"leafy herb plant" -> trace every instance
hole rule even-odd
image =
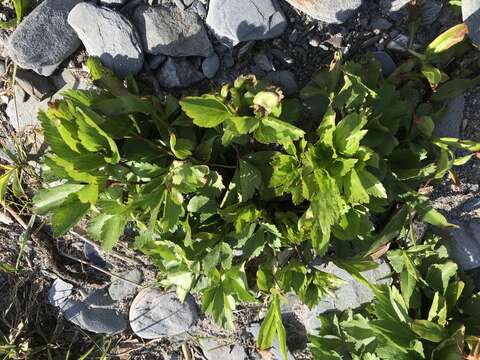
[[[281,319],[280,305],[286,292],[294,291],[310,308],[338,287],[340,279],[316,268],[313,261],[320,256],[353,273],[377,266],[369,255],[377,254],[402,231],[415,212],[433,225],[450,226],[444,217],[430,206],[427,199],[416,191],[421,185],[443,179],[457,165],[465,163],[480,150],[480,145],[470,141],[434,137],[434,129],[445,109],[445,100],[456,80],[445,82],[434,91],[421,73],[422,66],[418,61],[399,69],[387,79],[383,78],[379,64],[371,57],[343,63],[338,53],[329,67],[320,71],[302,91],[300,98],[285,98],[280,90],[252,76],[242,76],[216,93],[184,98],[140,96],[135,81],[127,79],[127,88],[93,58],[89,60],[90,71],[102,91],[68,91],[39,116],[50,150],[44,160],[43,178],[47,186],[35,196],[36,213],[43,215],[49,214],[57,237],[63,235],[85,217],[89,222],[88,230],[107,250],[113,248],[129,223],[137,234],[132,246],[150,257],[159,268],[162,286],[175,288],[181,300],[190,291],[201,295],[203,309],[228,330],[234,328],[234,309],[241,302],[264,302],[268,308],[258,339],[258,347],[268,349],[277,335],[285,357],[286,351],[285,331]],[[467,151],[461,158],[456,156],[455,149]],[[474,82],[465,78],[461,86]]]

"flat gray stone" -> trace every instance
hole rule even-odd
[[[121,300],[131,295],[135,294],[138,288],[134,285],[128,282],[121,280],[117,278],[112,278],[112,282],[108,289],[111,298],[116,301]],[[142,283],[143,277],[143,273],[137,269],[132,269],[134,270],[127,271],[120,274],[120,276],[135,283],[139,285]]]
[[[158,68],[167,60],[167,56],[160,54],[158,55],[153,55],[149,57],[147,61],[150,68],[150,70],[154,70]]]
[[[202,65],[202,71],[205,76],[209,79],[213,79],[216,74],[217,73],[220,66],[220,60],[217,54],[213,52],[213,54],[203,60]]]
[[[295,76],[292,72],[284,70],[279,71],[275,71],[271,72],[266,75],[265,80],[281,88],[286,96],[292,95],[298,92],[298,85]]]
[[[328,23],[333,23],[340,24],[346,21],[354,15],[359,7],[362,5],[362,0],[285,0],[290,4],[315,19]]]
[[[364,304],[372,301],[374,297],[372,290],[365,285],[357,281],[346,271],[338,267],[332,263],[327,263],[319,267],[320,270],[335,275],[344,281],[344,284],[335,292],[334,296],[330,296],[322,299],[318,305],[311,310],[302,304],[295,295],[289,296],[289,304],[283,307],[282,312],[287,313],[296,313],[304,325],[307,333],[314,333],[321,325],[318,316],[323,313],[333,311],[341,311],[357,308]],[[378,268],[363,272],[362,275],[370,282],[376,284],[391,284],[391,278],[387,278],[391,272],[390,266],[383,261]]]
[[[124,315],[113,309],[113,302],[105,289],[100,289],[95,291],[91,294],[83,301],[68,300],[64,307],[64,318],[85,330],[101,334],[106,334],[110,335],[119,333],[125,330],[128,325]]]
[[[447,112],[441,121],[437,122],[434,132],[434,137],[449,137],[460,138],[460,133],[461,126],[463,119],[463,114],[465,106],[465,98],[463,94],[449,101],[447,108]]]
[[[205,357],[209,360],[219,360],[223,359],[234,360],[249,360],[249,358],[245,351],[243,347],[237,344],[226,344],[212,338],[200,338],[198,341]]]
[[[373,54],[380,64],[381,64],[383,76],[387,77],[395,71],[397,67],[395,63],[389,54],[383,51],[378,51],[373,53]]]
[[[206,20],[207,24],[211,29],[220,41],[229,46],[234,46],[241,42],[247,41],[268,39],[280,36],[285,30],[287,26],[286,18],[276,0],[210,0],[209,9]]]
[[[270,59],[265,53],[258,53],[254,54],[253,59],[254,63],[263,71],[270,72],[270,71],[274,71],[274,67],[271,60]]]
[[[184,88],[189,86],[204,79],[203,73],[197,70],[197,69],[188,59],[182,58],[168,58],[167,60],[160,68],[157,72],[157,78],[160,85],[165,88]]]
[[[467,24],[469,32],[469,36],[473,43],[480,47],[480,0],[462,0],[462,13],[463,21]]]
[[[94,246],[87,242],[85,242],[84,245],[84,254],[86,259],[91,263],[95,265],[100,267],[105,268],[107,267],[107,263],[104,258],[103,254],[100,252],[98,248]]]
[[[174,292],[165,293],[157,288],[148,288],[141,291],[134,300],[130,308],[129,316],[131,328],[137,336],[147,339],[151,339],[181,335],[187,332],[193,328],[197,322],[199,317],[196,303],[194,299],[191,295],[187,295],[183,304],[179,300]]]
[[[48,292],[48,299],[50,304],[56,307],[63,308],[64,304],[65,304],[72,293],[73,289],[73,285],[58,278],[57,278],[52,285]]]
[[[178,57],[189,56],[201,56],[206,57],[212,53],[213,48],[201,19],[193,9],[182,10],[177,7],[171,7],[161,6],[153,7],[144,5],[137,8],[134,14],[133,20],[143,44],[145,51],[152,54],[161,54]]]
[[[78,4],[81,0],[45,0],[38,5],[20,24],[13,33],[10,38],[8,49],[9,54],[13,61],[23,68],[33,70],[41,75],[48,76],[52,74],[61,62],[68,58],[80,45],[80,41],[75,32],[67,23],[67,18],[68,14],[73,7]]]
[[[48,105],[46,101],[41,102],[33,96],[30,96],[23,91],[20,86],[16,85],[14,89],[15,96],[7,103],[6,114],[9,119],[9,121],[16,131],[20,133],[26,129],[39,127],[39,123],[37,118],[37,114],[40,109],[46,109]]]
[[[480,267],[480,222],[473,220],[469,222],[463,222],[459,224],[459,228],[450,228],[444,232],[446,233],[448,241],[446,243],[450,248],[452,257],[459,265],[464,270],[472,270]]]
[[[17,69],[16,76],[16,83],[27,93],[31,96],[35,96],[38,100],[42,100],[56,91],[56,89],[54,85],[49,78],[38,74],[36,72],[29,70]]]
[[[89,54],[100,58],[103,64],[113,70],[119,77],[123,78],[130,73],[134,75],[138,74],[142,68],[144,59],[142,47],[136,31],[128,19],[119,13],[107,8],[101,8],[89,3],[81,3],[74,7],[68,16],[68,23],[74,28]]]
[[[435,0],[422,0],[421,3],[422,25],[431,25],[438,17],[443,7],[443,3],[441,1]]]

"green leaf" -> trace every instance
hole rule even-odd
[[[5,203],[5,196],[8,189],[8,186],[10,182],[11,176],[15,174],[13,170],[9,170],[4,173],[4,174],[0,176],[0,203],[3,204]]]
[[[186,139],[177,139],[176,135],[172,132],[170,135],[170,147],[172,151],[177,158],[181,160],[185,160],[186,159],[192,155],[193,145],[191,141]]]
[[[427,283],[434,289],[438,291],[445,296],[447,291],[450,280],[456,275],[458,269],[458,265],[451,261],[441,264],[434,264],[429,267],[426,278]]]
[[[240,183],[240,192],[242,197],[242,201],[246,202],[252,198],[254,194],[256,189],[259,189],[262,183],[262,179],[261,172],[252,164],[246,160],[240,159],[239,175]]]
[[[261,120],[259,127],[255,130],[254,135],[255,139],[261,143],[266,144],[278,143],[283,145],[291,141],[295,141],[299,139],[305,135],[304,131],[300,129],[295,126],[273,117],[266,117]]]
[[[257,341],[258,346],[262,351],[272,347],[275,337],[277,334],[280,347],[280,350],[283,360],[287,360],[286,332],[282,322],[280,303],[280,295],[274,292],[272,295],[270,304],[264,320],[261,326]]]
[[[235,328],[233,322],[233,310],[235,307],[235,301],[232,295],[226,293],[222,282],[221,280],[218,284],[208,288],[203,292],[202,301],[203,308],[207,313],[211,314],[214,320],[223,327],[228,330],[232,330]]]
[[[206,128],[212,128],[217,126],[229,118],[232,114],[226,106],[222,102],[221,98],[211,95],[205,95],[201,97],[187,97],[180,101],[180,104],[183,110],[193,121],[195,125]]]
[[[72,184],[68,183],[47,189],[37,192],[33,199],[34,207],[36,213],[40,215],[44,215],[48,213],[56,208],[65,202],[69,195],[76,193],[83,189],[86,186],[82,184]]]
[[[52,225],[54,230],[53,233],[55,237],[59,237],[63,235],[67,232],[83,218],[87,214],[91,207],[91,204],[83,202],[78,198],[77,194],[71,194],[60,205],[55,207],[52,211],[52,219],[51,217]]]
[[[416,125],[420,132],[424,134],[425,136],[430,137],[432,136],[435,128],[435,126],[434,122],[430,116],[420,116],[422,117],[417,118],[415,122]]]
[[[26,12],[26,11],[31,4],[31,0],[13,0],[13,4],[15,9],[17,24],[19,24],[22,20]]]
[[[209,253],[204,256],[203,263],[207,272],[211,271],[220,264],[222,268],[227,270],[231,267],[232,263],[233,255],[231,247],[225,242],[221,242],[211,249]]]
[[[438,101],[438,102],[447,100],[458,96],[462,94],[469,88],[475,85],[480,81],[480,77],[473,79],[454,79],[447,82],[440,86],[434,94],[433,93],[432,100],[434,101]]]
[[[369,203],[370,199],[369,195],[366,189],[365,189],[359,176],[355,169],[353,169],[343,178],[345,194],[349,203],[356,204]]]
[[[116,244],[123,233],[127,222],[127,216],[124,214],[117,215],[101,214],[92,220],[88,227],[88,231],[91,236],[102,244],[102,248],[106,251],[110,251]]]
[[[376,177],[368,171],[366,169],[358,170],[358,174],[365,190],[370,195],[378,198],[387,199],[387,193],[385,188],[381,181]]]
[[[337,125],[334,134],[334,145],[337,152],[347,155],[354,155],[359,149],[361,140],[366,136],[368,130],[361,130],[367,124],[367,118],[365,114],[351,113],[342,119]]]
[[[440,83],[442,80],[442,72],[437,68],[431,65],[427,64],[423,64],[422,67],[421,71],[422,73],[428,81],[432,88],[436,88]]]
[[[439,325],[427,320],[414,320],[411,325],[411,330],[423,339],[433,342],[438,343],[445,339],[448,335],[448,331]]]
[[[433,41],[428,45],[425,52],[426,56],[431,57],[434,55],[441,53],[449,49],[463,40],[468,33],[468,27],[466,23],[462,23],[452,27],[440,35]]]

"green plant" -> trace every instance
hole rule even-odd
[[[477,359],[480,354],[480,328],[478,320],[480,313],[480,293],[473,294],[469,278],[459,275],[456,263],[449,259],[447,250],[435,237],[425,243],[389,252],[388,259],[395,272],[395,285],[371,286],[375,294],[375,300],[364,309],[346,312],[338,316],[334,314],[325,315],[321,317],[322,324],[319,335],[310,337],[312,352],[316,359],[367,359],[371,360],[406,359],[410,360],[421,359],[443,360],[448,359]]]
[[[183,98],[180,102],[170,96],[161,100],[154,96],[141,96],[133,78],[126,79],[127,88],[93,58],[88,63],[93,78],[104,91],[68,91],[39,116],[50,150],[44,160],[43,173],[46,188],[36,194],[34,201],[37,214],[51,216],[55,236],[61,236],[86,216],[89,220],[88,232],[108,250],[114,246],[129,223],[137,233],[132,246],[149,256],[159,268],[162,286],[175,288],[181,300],[189,292],[201,293],[203,309],[228,330],[234,328],[233,311],[239,302],[266,302],[268,310],[259,335],[258,346],[267,350],[278,335],[284,357],[286,352],[285,333],[280,314],[280,305],[284,294],[293,290],[307,306],[313,306],[342,283],[339,279],[314,267],[313,260],[320,255],[355,274],[378,265],[369,257],[395,238],[409,222],[415,212],[432,225],[451,226],[416,190],[424,184],[441,180],[457,165],[465,163],[480,149],[480,145],[471,141],[433,137],[435,123],[443,114],[446,96],[438,96],[424,80],[417,65],[402,67],[387,80],[382,77],[379,65],[371,56],[343,64],[338,53],[330,67],[319,72],[301,93],[301,99],[285,99],[280,90],[251,76],[240,76],[233,85],[224,85],[219,93]],[[457,159],[454,149],[467,151]]]
[[[16,18],[11,20],[5,21],[0,22],[0,29],[9,28],[17,26],[19,24],[23,18],[25,14],[27,9],[29,8],[31,4],[31,0],[12,0],[12,1],[15,11]]]

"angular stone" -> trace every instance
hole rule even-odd
[[[383,76],[387,77],[395,71],[397,67],[395,63],[389,54],[383,51],[378,51],[373,53],[376,59],[381,64]]]
[[[229,46],[234,46],[243,41],[260,40],[273,38],[281,35],[287,27],[287,22],[285,17],[276,0],[210,0],[209,9],[206,20],[207,24],[212,30],[220,41]]]
[[[162,6],[152,7],[144,5],[137,8],[134,14],[133,21],[137,29],[143,44],[145,51],[152,54],[161,54],[178,57],[187,56],[201,56],[205,57],[211,54],[213,49],[205,28],[202,21],[193,9],[182,10],[177,7],[170,7]]]
[[[56,89],[49,78],[38,74],[30,70],[17,69],[16,76],[16,81],[21,88],[27,93],[31,96],[33,96],[40,100],[42,100],[48,96],[54,93]]]
[[[112,299],[118,301],[134,294],[137,290],[139,288],[130,283],[117,278],[112,278],[112,282],[108,289],[108,291]],[[120,274],[120,276],[137,284],[140,285],[143,279],[143,275],[141,271],[137,269],[132,269],[134,270],[124,272]]]
[[[469,32],[469,36],[473,43],[480,47],[480,0],[462,0],[462,13],[463,21],[467,24]]]
[[[274,71],[269,73],[265,78],[265,80],[281,88],[286,96],[294,95],[298,90],[298,86],[296,81],[295,76],[292,72],[284,70],[280,71]]]
[[[212,338],[200,338],[199,341],[200,346],[207,360],[218,360],[222,359],[235,360],[248,360],[249,358],[244,349],[244,348],[237,344],[232,345],[223,343]]]
[[[161,86],[167,88],[184,88],[204,79],[203,73],[197,70],[189,60],[184,58],[168,58],[167,60],[157,72],[157,78]]]
[[[480,267],[480,222],[473,220],[469,222],[462,222],[458,228],[450,228],[444,232],[446,233],[448,241],[446,243],[450,248],[452,257],[459,265],[464,270],[471,270]]]
[[[217,54],[215,53],[204,59],[202,63],[202,71],[205,76],[209,79],[213,79],[216,74],[220,66],[220,60]]]
[[[169,337],[183,334],[190,330],[197,322],[199,317],[196,303],[194,299],[191,295],[187,295],[183,304],[181,303],[174,292],[163,293],[159,288],[148,288],[141,291],[136,297],[131,305],[129,315],[130,325],[135,334],[146,339],[153,339],[163,337]]]
[[[73,7],[78,4],[81,0],[45,0],[38,5],[20,24],[12,34],[9,41],[8,50],[10,57],[21,67],[27,69],[32,69],[41,75],[48,76],[52,74],[61,62],[68,58],[80,45],[80,41],[74,31],[67,22],[67,18],[68,14]]]
[[[461,126],[463,118],[463,114],[465,106],[465,98],[463,94],[449,101],[446,114],[436,125],[434,132],[434,137],[452,137],[459,138]]]
[[[100,0],[100,4],[104,6],[114,7],[118,7],[122,5],[128,1],[129,0]]]
[[[40,102],[35,97],[29,96],[18,85],[14,87],[15,97],[10,100],[7,105],[6,112],[10,122],[17,132],[21,133],[27,128],[39,127],[39,123],[37,119],[37,114],[40,109],[46,109],[47,105],[47,102]]]
[[[340,24],[346,21],[354,15],[356,11],[362,4],[362,0],[285,0],[290,4],[310,16],[318,20],[328,23],[335,23]]]
[[[410,0],[381,0],[381,7],[382,7],[384,11],[391,12],[396,12],[400,10],[409,3],[410,3]]]
[[[65,304],[72,293],[73,289],[73,285],[64,281],[61,279],[57,278],[52,285],[48,292],[48,299],[50,304],[56,307],[63,308],[64,304]]]
[[[435,0],[423,0],[421,2],[422,24],[425,25],[431,25],[438,17],[443,7],[443,5],[441,1]]]
[[[74,7],[68,16],[68,23],[74,28],[89,54],[100,58],[104,65],[110,68],[120,77],[124,77],[131,73],[135,75],[142,69],[144,59],[142,47],[139,38],[135,29],[128,19],[119,13],[107,8],[101,8],[89,3],[83,2]]]

